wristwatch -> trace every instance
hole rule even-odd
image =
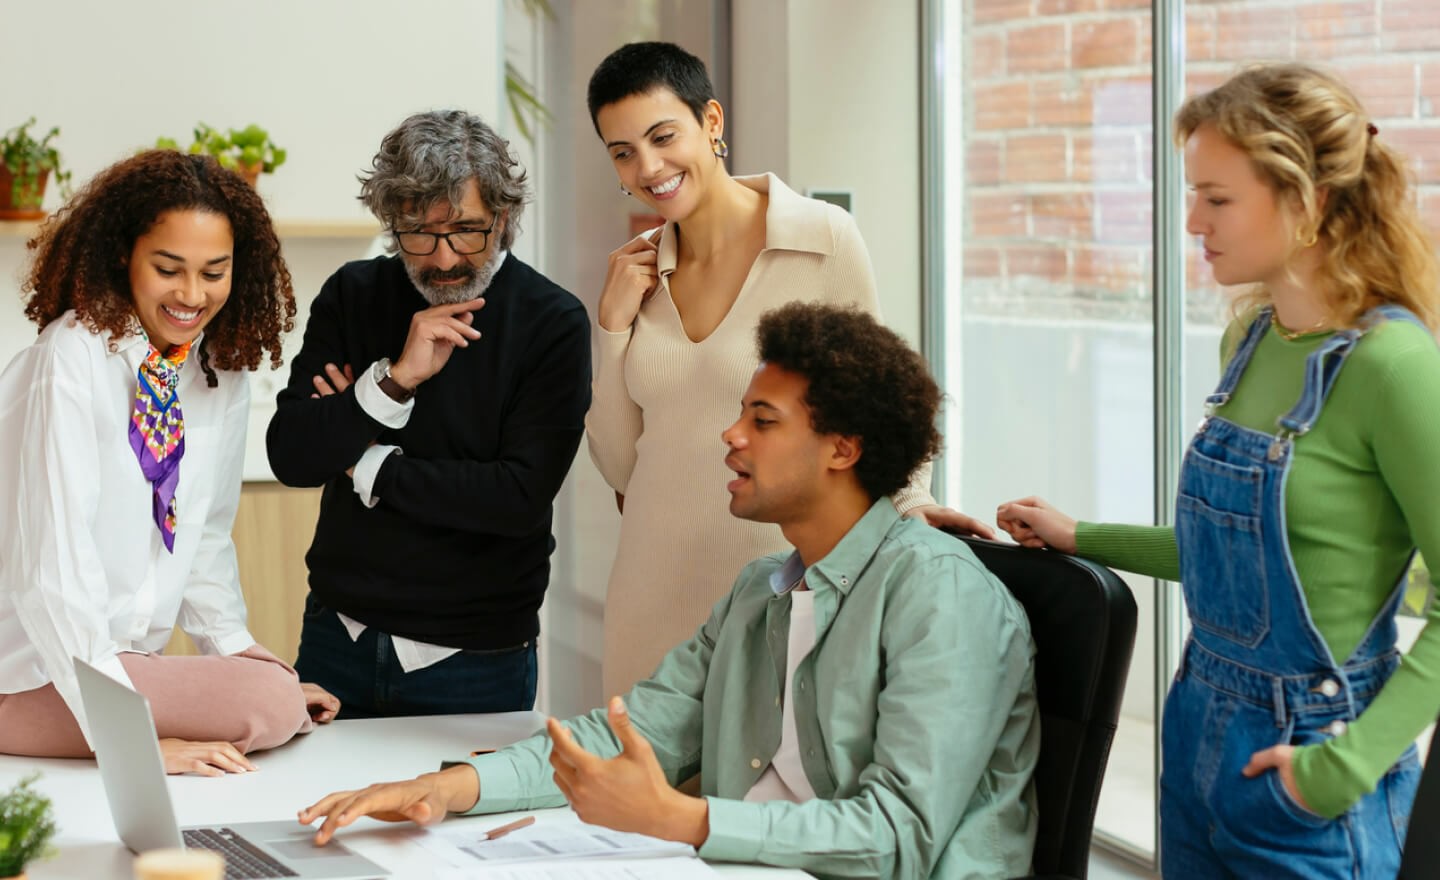
[[[394,379],[391,373],[391,361],[387,358],[381,358],[372,366],[372,375],[380,390],[397,403],[405,403],[412,399],[415,393],[414,389],[404,387]]]

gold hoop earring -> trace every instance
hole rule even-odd
[[[1296,240],[1302,247],[1307,248],[1315,246],[1318,241],[1318,228],[1310,232],[1309,237],[1303,236],[1303,230],[1299,229],[1296,230]]]
[[[730,151],[727,142],[722,138],[712,141],[712,151],[717,158],[723,159],[728,158]]]

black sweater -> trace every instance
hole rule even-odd
[[[473,321],[483,337],[455,350],[442,370],[417,388],[414,408],[404,428],[389,430],[365,413],[351,390],[314,399],[312,379],[329,363],[352,366],[357,376],[379,358],[399,359],[413,314],[429,306],[409,280],[399,256],[348,263],[328,280],[313,304],[303,341],[267,432],[268,459],[277,479],[289,486],[324,486],[316,534],[306,558],[311,590],[323,605],[390,634],[456,648],[491,649],[514,645],[538,635],[538,613],[548,581],[553,502],[576,455],[590,398],[589,322],[581,301],[510,254],[493,280]],[[356,463],[372,441],[401,448],[386,458],[374,482],[375,508],[364,507],[345,471]]]

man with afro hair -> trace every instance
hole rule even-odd
[[[865,312],[794,302],[763,316],[758,329],[760,363],[742,400],[739,418],[723,432],[732,515],[778,524],[795,550],[752,561],[695,636],[670,652],[652,677],[608,705],[512,746],[409,781],[332,795],[301,812],[302,822],[328,815],[317,842],[364,813],[432,822],[449,811],[481,813],[570,805],[584,821],[693,844],[706,859],[796,867],[822,877],[1002,878],[1029,873],[1037,822],[1031,778],[1040,749],[1030,633],[1022,608],[959,539],[896,513],[888,498],[940,444],[934,424],[941,395],[920,356]],[[674,788],[699,771],[701,798]]]

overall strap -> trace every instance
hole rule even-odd
[[[1265,307],[1260,310],[1248,328],[1245,336],[1228,363],[1218,386],[1207,398],[1205,404],[1208,413],[1228,402],[1253,354],[1269,328],[1271,307]]]
[[[1430,332],[1421,320],[1409,310],[1402,306],[1395,304],[1384,304],[1368,311],[1361,319],[1362,325],[1366,325],[1367,330],[1387,320],[1406,320]]]
[[[1345,361],[1363,335],[1388,320],[1408,320],[1420,326],[1424,326],[1411,312],[1398,305],[1388,304],[1373,308],[1364,314],[1354,327],[1338,331],[1307,357],[1305,368],[1305,383],[1301,396],[1292,409],[1277,420],[1280,440],[1304,434],[1310,430],[1324,405]]]

